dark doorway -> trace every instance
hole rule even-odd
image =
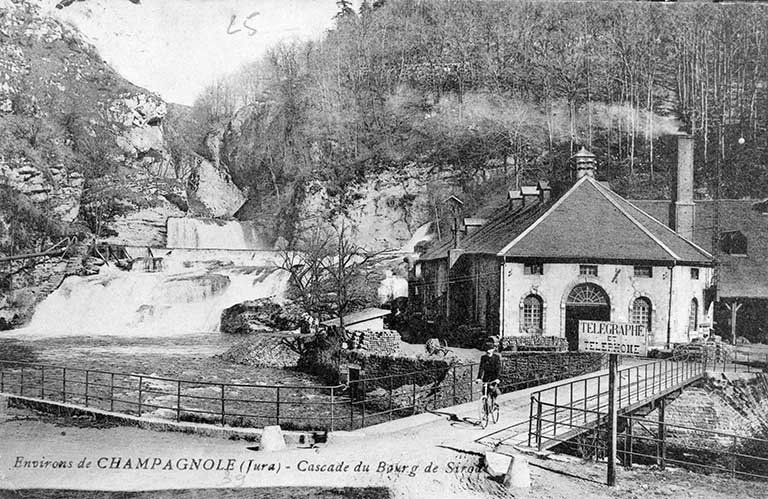
[[[585,283],[575,286],[570,292],[566,302],[565,336],[568,342],[569,350],[574,351],[578,350],[578,326],[580,320],[606,321],[610,321],[610,305],[608,297],[604,290],[598,285],[591,283]]]

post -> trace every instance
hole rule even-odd
[[[537,403],[537,417],[536,430],[537,438],[536,436],[537,448],[540,452],[542,443],[542,434],[541,436],[542,428],[542,404],[540,398],[540,394]]]
[[[23,384],[24,376],[24,367],[22,364],[20,374],[20,379],[19,384],[20,388],[19,395],[22,396],[23,396],[23,390],[24,382]]]
[[[473,365],[470,364],[470,368],[469,387],[469,398],[470,402],[473,401],[473,380],[474,382],[473,375]]]
[[[88,407],[89,401],[89,370],[85,370],[85,406]]]
[[[180,384],[181,386],[181,380],[177,380],[177,399],[176,418],[178,423],[180,420],[180,407],[181,389]]]
[[[454,365],[452,370],[453,372],[452,396],[453,404],[451,405],[456,405],[456,366]]]
[[[389,407],[388,411],[389,415],[389,419],[391,422],[392,416],[392,411],[393,399],[392,395],[393,389],[393,376],[389,376]]]
[[[66,403],[66,371],[67,371],[66,367],[63,368],[62,379],[62,403]]]
[[[225,424],[225,385],[221,383],[221,425],[224,426]],[[279,409],[279,387],[278,389],[278,411]],[[278,413],[278,426],[279,424],[279,411]]]
[[[665,470],[666,446],[665,410],[666,399],[662,397],[659,401],[658,416],[657,463],[660,470]]]
[[[413,381],[413,376],[410,376],[410,380],[412,384],[412,414],[416,414],[416,385],[414,379]]]
[[[143,377],[139,375],[139,379],[138,400],[138,417],[141,417],[142,411],[142,393]]]
[[[4,382],[4,367],[3,369],[4,364],[0,363],[0,392],[4,392],[5,391]]]
[[[114,413],[114,373],[110,373],[110,411]]]
[[[737,441],[737,437],[734,433],[732,440],[731,457],[731,478],[735,480],[736,474],[736,467]]]
[[[609,436],[608,457],[607,486],[615,486],[616,480],[616,473],[615,464],[617,452],[617,417],[616,394],[616,378],[618,363],[618,354],[609,354],[608,391],[608,413]]]
[[[633,421],[631,416],[626,416],[626,428],[625,451],[625,462],[624,464],[626,469],[630,469],[632,466],[633,432]]]
[[[280,423],[280,387],[276,387],[276,424],[279,425]],[[223,405],[223,400],[222,403]]]
[[[330,431],[333,432],[334,430],[334,412],[335,404],[334,389],[333,385],[330,389],[331,406],[330,409]]]
[[[554,399],[553,416],[553,437],[556,436],[557,421],[558,401],[558,391],[559,385],[555,387]]]
[[[44,388],[45,382],[45,367],[43,364],[41,367],[41,391],[40,398],[43,399],[45,398],[45,392]]]
[[[361,423],[361,427],[365,427],[365,400],[366,396],[365,385],[365,379],[361,380],[362,386],[362,406]]]

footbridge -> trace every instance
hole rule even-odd
[[[491,444],[501,452],[524,448],[540,451],[546,450],[606,424],[608,416],[608,372],[601,372],[554,383],[530,392],[527,418],[518,413],[516,422],[481,437],[478,442]],[[706,367],[703,363],[687,359],[672,359],[639,362],[635,361],[619,369],[617,377],[617,403],[619,416],[644,416],[659,408],[659,422],[663,423],[665,401],[676,398],[685,387],[699,380],[704,374]]]

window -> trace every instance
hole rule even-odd
[[[721,249],[728,254],[736,256],[746,256],[748,245],[747,238],[741,231],[735,230],[737,231],[728,231],[721,234]]]
[[[543,275],[543,265],[539,263],[525,263],[524,266],[524,275]]]
[[[650,266],[635,266],[634,269],[634,276],[637,277],[646,277],[648,278],[652,277],[652,267]]]
[[[691,267],[690,272],[691,279],[696,280],[700,279],[699,278],[699,269],[697,268],[692,268]]]
[[[694,298],[691,302],[690,306],[689,319],[689,323],[688,327],[689,331],[696,331],[698,324],[698,301]]]
[[[651,331],[651,313],[652,309],[650,300],[644,297],[640,297],[635,299],[632,306],[630,321],[633,324],[640,324],[645,325],[647,331]]]
[[[598,274],[598,266],[596,265],[580,265],[579,268],[579,275],[597,276]]]
[[[529,295],[524,299],[523,306],[523,326],[524,330],[536,329],[541,330],[543,323],[543,301],[539,296],[533,295]]]

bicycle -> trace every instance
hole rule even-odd
[[[500,409],[498,404],[496,402],[496,397],[487,395],[490,385],[498,385],[499,381],[498,379],[491,382],[484,382],[482,396],[480,400],[479,415],[479,420],[481,428],[485,429],[487,427],[489,420],[494,424],[498,422]]]

